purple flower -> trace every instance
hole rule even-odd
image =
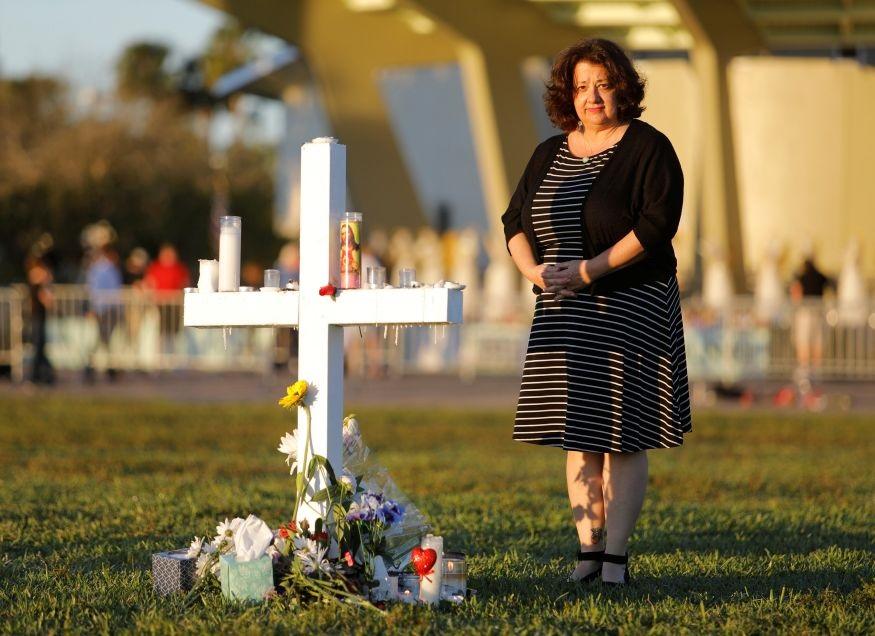
[[[388,526],[401,520],[404,513],[404,507],[392,500],[384,499],[382,493],[365,492],[360,495],[359,501],[355,501],[351,504],[346,516],[348,521],[378,521]]]

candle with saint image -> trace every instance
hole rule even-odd
[[[430,548],[436,551],[436,561],[430,573],[421,577],[420,588],[420,600],[426,603],[432,604],[439,603],[442,579],[443,537],[427,534],[421,541],[421,548],[425,550]]]
[[[362,216],[359,212],[345,212],[340,224],[340,289],[357,289],[361,287],[361,226]]]
[[[218,288],[219,292],[232,291],[239,291],[241,253],[242,217],[232,216],[224,216],[220,219],[219,264],[219,273]]]

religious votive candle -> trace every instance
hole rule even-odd
[[[399,286],[403,288],[407,288],[412,287],[415,280],[415,268],[403,268],[399,270]]]
[[[361,287],[361,227],[362,217],[360,213],[348,211],[344,213],[340,223],[340,289],[356,289]]]
[[[442,580],[443,540],[442,536],[436,536],[428,533],[422,540],[420,547],[424,550],[431,548],[436,551],[436,561],[431,572],[422,576],[420,582],[420,600],[426,603],[437,604],[440,600]]]
[[[280,271],[277,269],[264,269],[263,288],[268,289],[278,289],[280,285]]]
[[[413,573],[403,573],[398,576],[398,584],[397,599],[405,603],[413,604],[417,603],[420,591],[420,580],[418,575]]]
[[[199,277],[197,286],[199,293],[205,293],[216,292],[218,289],[219,267],[219,262],[214,259],[199,259]]]
[[[219,257],[219,269],[218,292],[239,291],[241,254],[242,220],[237,216],[222,216],[220,220]]]
[[[367,287],[371,289],[382,289],[386,283],[386,268],[381,266],[373,266],[367,268]]]

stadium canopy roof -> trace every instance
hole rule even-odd
[[[733,4],[758,32],[767,49],[774,52],[785,50],[838,50],[875,47],[875,0],[711,0],[715,4]],[[678,9],[684,7],[685,1],[655,0],[527,0],[540,6],[556,20],[598,32],[602,36],[622,42],[626,47],[635,50],[674,50],[692,48],[693,40]]]

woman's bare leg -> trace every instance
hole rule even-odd
[[[622,555],[626,553],[629,538],[634,530],[643,502],[647,484],[648,466],[646,450],[633,453],[608,453],[604,463],[603,477],[604,481],[605,517],[609,532],[606,536],[606,552],[610,554]],[[610,582],[621,582],[623,578],[624,565],[604,562],[602,573],[602,580]]]
[[[577,529],[581,551],[596,551],[604,549],[605,514],[602,476],[604,464],[604,453],[567,451],[566,472],[568,492],[574,521]],[[600,562],[588,561],[580,561],[571,576],[572,579],[578,579],[597,570]]]

